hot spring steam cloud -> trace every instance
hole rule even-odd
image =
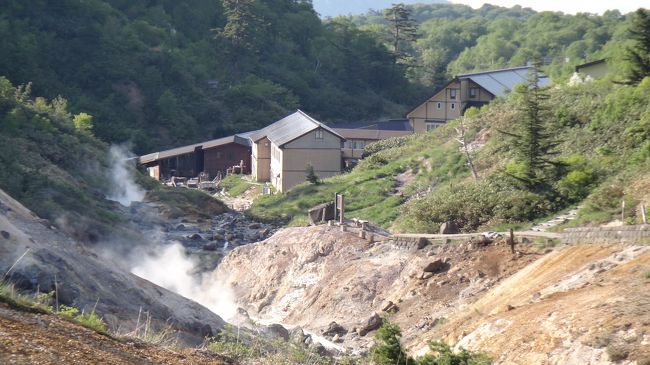
[[[147,256],[133,267],[131,272],[158,285],[195,301],[227,320],[235,316],[237,307],[234,303],[232,291],[224,284],[215,281],[210,272],[195,276],[197,262],[187,255],[183,246],[177,242],[170,245],[162,246],[156,250],[157,254]]]
[[[134,176],[135,173],[129,163],[129,155],[128,151],[125,147],[113,145],[109,151],[109,161],[110,165],[108,178],[111,182],[111,190],[108,199],[116,201],[125,206],[130,206],[132,202],[141,202],[145,196],[145,192],[141,187],[136,184]]]

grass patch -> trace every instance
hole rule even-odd
[[[240,333],[232,325],[226,325],[218,336],[207,340],[206,346],[208,350],[228,357],[238,362],[247,363],[251,361],[255,362],[261,360],[266,364],[276,364],[297,365],[302,364],[325,365],[329,365],[333,363],[332,358],[318,354],[314,348],[306,346],[301,343],[294,343],[281,338],[271,339],[247,333]]]
[[[624,360],[628,357],[629,353],[629,351],[624,347],[623,346],[611,344],[607,346],[606,351],[608,355],[610,361],[616,362]]]
[[[170,209],[170,217],[179,217],[186,214],[193,214],[208,218],[212,216],[226,212],[228,209],[224,203],[204,192],[197,190],[185,188],[160,186],[160,188],[147,192],[147,199],[154,202],[159,202],[167,205]]]
[[[106,324],[101,317],[97,315],[94,309],[88,313],[83,312],[79,313],[79,309],[70,306],[62,305],[58,305],[58,310],[52,306],[48,305],[51,300],[53,293],[46,294],[42,293],[34,295],[28,295],[16,289],[14,284],[5,282],[0,282],[0,302],[4,302],[11,308],[15,310],[41,314],[53,314],[70,320],[92,330],[104,335],[109,335]]]
[[[252,184],[241,176],[239,175],[230,175],[221,180],[219,187],[223,188],[226,193],[233,197],[241,195],[249,189],[254,184]]]
[[[642,276],[645,279],[650,279],[650,270],[649,270],[645,272],[644,272]]]

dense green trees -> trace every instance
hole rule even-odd
[[[627,44],[629,17],[612,10],[600,16],[588,14],[537,13],[520,7],[504,8],[488,5],[475,10],[463,5],[441,4],[396,7],[387,19],[381,10],[356,17],[340,17],[321,21],[307,0],[155,0],[133,0],[42,1],[28,4],[17,0],[4,1],[0,18],[1,53],[0,70],[17,85],[32,81],[35,93],[53,99],[60,94],[72,101],[68,107],[74,114],[85,112],[92,116],[93,134],[108,142],[132,142],[136,152],[145,152],[262,127],[298,107],[326,122],[400,116],[455,74],[478,69],[520,65],[538,53],[552,63],[544,70],[555,77],[568,77],[577,63],[605,56],[617,59],[621,44]],[[412,17],[418,24],[418,38],[412,44],[413,28]]]
[[[536,12],[517,6],[508,8],[486,5],[476,10],[463,5],[441,4],[411,6],[411,15],[419,24],[419,37],[409,56],[416,60],[408,74],[411,81],[437,88],[454,75],[473,71],[523,65],[538,55],[547,65],[544,71],[556,78],[568,78],[576,65],[599,58],[616,56],[614,52],[609,51],[606,46],[611,41],[623,42],[630,17],[617,11],[607,11],[602,15],[586,14],[569,15],[556,12]],[[373,32],[390,47],[390,25],[379,13],[370,13],[352,18],[361,28]]]
[[[645,77],[650,76],[650,10],[638,9],[633,18],[632,25],[629,31],[634,44],[627,49],[627,59],[630,64],[630,69],[626,79],[628,83],[635,85],[641,82]]]
[[[1,54],[0,69],[14,83],[21,84],[33,81],[34,92],[52,99],[63,94],[70,102],[69,108],[74,113],[85,112],[93,116],[93,133],[101,139],[113,142],[132,141],[136,152],[145,152],[262,127],[299,106],[324,121],[367,119],[388,115],[401,116],[409,104],[421,97],[416,86],[410,85],[402,75],[390,78],[391,56],[387,48],[351,22],[339,21],[323,24],[308,2],[300,0],[192,0],[180,2],[169,0],[144,1],[106,0],[39,2],[29,4],[16,0],[3,1],[0,19]]]

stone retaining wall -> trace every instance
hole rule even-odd
[[[415,251],[423,248],[430,244],[430,241],[425,238],[420,237],[418,238],[412,237],[414,238],[408,237],[393,237],[388,241],[393,244],[395,248],[404,250]]]
[[[622,243],[645,244],[650,244],[650,225],[629,225],[631,226],[607,227],[589,227],[565,229],[562,236],[563,243],[571,244],[584,243],[592,243],[596,244],[609,243]]]

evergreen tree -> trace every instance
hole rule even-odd
[[[528,189],[535,191],[542,191],[547,187],[552,175],[550,170],[560,164],[552,158],[558,153],[555,149],[559,143],[548,126],[548,107],[545,103],[549,97],[545,88],[540,87],[540,64],[536,62],[529,76],[527,84],[516,89],[520,96],[520,110],[521,116],[513,132],[499,131],[514,138],[513,144],[515,163],[508,166],[508,173],[525,184]]]
[[[308,164],[306,168],[306,180],[315,185],[319,184],[319,179],[315,172],[313,165],[309,164]]]
[[[637,10],[633,19],[631,28],[629,32],[631,37],[635,42],[634,48],[628,48],[626,57],[630,65],[630,70],[627,77],[627,83],[635,85],[641,82],[645,77],[650,76],[650,11],[641,8]]]
[[[392,38],[392,44],[393,62],[394,66],[399,62],[408,63],[410,56],[407,50],[407,46],[413,43],[417,38],[417,23],[411,17],[411,9],[407,7],[402,3],[395,4],[385,11],[385,17],[390,26]]]
[[[374,363],[381,365],[410,365],[414,364],[413,359],[408,356],[400,342],[401,336],[401,330],[398,325],[392,323],[385,319],[382,327],[378,329],[375,335],[378,343],[373,351],[372,356]]]
[[[223,6],[227,21],[225,25],[222,29],[216,29],[217,38],[225,41],[229,55],[235,71],[239,70],[243,62],[248,63],[256,58],[261,46],[262,41],[261,37],[264,33],[264,23],[263,18],[257,13],[256,4],[256,0],[223,0]]]

